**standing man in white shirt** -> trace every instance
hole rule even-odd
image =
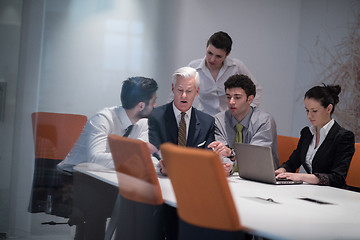
[[[58,169],[63,171],[72,172],[74,166],[83,162],[90,162],[99,164],[107,168],[114,168],[114,164],[112,158],[107,138],[109,134],[114,134],[142,140],[148,142],[148,128],[147,119],[156,105],[156,93],[158,86],[155,80],[143,77],[133,77],[124,81],[122,86],[121,97],[122,106],[116,106],[105,108],[100,111],[88,120],[79,138],[70,152],[64,160],[58,164]],[[151,152],[157,151],[152,144],[148,143]]]
[[[207,42],[206,49],[206,54],[204,58],[191,61],[188,66],[195,68],[200,76],[200,91],[197,98],[194,102],[194,107],[213,116],[219,112],[227,110],[226,98],[224,88],[224,82],[231,76],[235,74],[241,74],[246,75],[253,81],[256,86],[256,97],[254,100],[252,105],[259,106],[261,100],[262,88],[242,61],[227,56],[231,53],[232,39],[227,33],[221,31],[213,34]]]

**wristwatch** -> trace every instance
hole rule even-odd
[[[231,153],[229,157],[228,158],[232,161],[234,161],[235,155],[236,157],[235,152],[233,148],[231,148]]]

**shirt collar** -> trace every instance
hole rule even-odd
[[[128,128],[128,127],[133,124],[132,123],[129,118],[125,110],[121,105],[119,108],[120,115],[119,113],[120,120],[123,125],[124,129]],[[134,126],[136,124],[135,122]]]
[[[226,57],[224,61],[224,63],[222,67],[222,68],[226,67],[225,68],[236,65],[234,61],[231,58],[227,57]],[[198,66],[195,67],[195,69],[205,69],[206,67],[206,55],[201,61]]]
[[[332,119],[320,129],[320,136],[323,136],[326,137],[334,123],[334,119]],[[310,133],[311,131],[312,135],[316,134],[316,127],[312,125],[310,128]]]
[[[236,127],[236,124],[240,123],[245,127],[243,128],[248,128],[249,126],[250,120],[252,115],[255,108],[256,107],[250,106],[250,109],[247,115],[239,122],[231,115],[231,120],[233,127]],[[231,114],[230,111],[229,113]]]
[[[223,67],[226,66],[224,67],[228,67],[236,65],[232,58],[226,57],[224,61]]]
[[[181,116],[181,111],[178,110],[174,104],[174,102],[172,103],[174,114],[176,117]],[[192,107],[187,111],[186,112],[186,113],[185,117],[187,117],[185,118],[190,117],[190,112],[191,114]]]
[[[205,69],[206,67],[205,62],[207,61],[205,60],[206,58],[205,56],[201,61],[197,67],[196,65],[195,69],[199,70],[197,69]]]

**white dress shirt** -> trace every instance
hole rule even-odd
[[[123,107],[119,106],[113,106],[115,107],[106,108],[100,111],[88,120],[79,138],[70,152],[64,160],[58,164],[58,169],[71,172],[74,166],[83,162],[90,162],[98,164],[108,168],[114,168],[114,164],[112,158],[107,138],[109,134],[114,134],[122,136],[124,135],[127,128],[132,124]],[[148,143],[148,128],[147,119],[141,119],[136,123],[135,123],[129,136],[128,137],[142,140]]]
[[[318,144],[315,148],[316,142],[316,137],[313,137],[312,140],[311,144],[309,146],[308,151],[306,155],[306,163],[311,171],[312,174],[312,162],[315,155],[317,151],[321,145],[328,134],[330,130],[334,124],[334,120],[332,119],[320,129],[320,139]],[[309,129],[313,136],[316,134],[316,127],[312,126]]]
[[[205,64],[205,57],[202,59],[195,60],[190,62],[188,66],[195,68],[199,74],[200,78],[200,90],[198,95],[195,99],[193,105],[197,109],[209,114],[213,116],[218,113],[224,111],[228,109],[226,101],[225,91],[224,86],[224,82],[231,76],[235,74],[241,74],[246,75],[252,80],[256,87],[256,95],[252,105],[257,106],[260,104],[262,95],[262,88],[261,86],[242,61],[235,59],[229,57],[225,58],[224,63],[217,77],[215,82],[209,70]]]
[[[186,130],[186,139],[187,139],[189,127],[191,117],[191,113],[192,107],[187,111],[185,112],[186,114],[185,113]],[[174,103],[172,104],[175,117],[177,122],[177,126],[179,126],[181,119],[181,111],[180,111],[175,107]]]

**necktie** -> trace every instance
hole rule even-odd
[[[186,146],[186,129],[185,114],[186,114],[185,112],[181,112],[181,119],[179,124],[178,133],[178,145],[182,146]]]
[[[125,131],[125,135],[124,133],[123,137],[128,137],[129,136],[134,125],[130,125]]]
[[[242,131],[244,126],[240,123],[238,123],[237,125],[236,123],[237,134],[236,132],[235,142],[242,143],[243,141],[243,136]],[[238,167],[236,161],[234,163],[233,172],[238,172]]]
[[[244,126],[240,123],[239,123],[237,124],[236,125],[237,133],[236,135],[235,142],[242,143],[243,143],[243,138],[242,131]]]

